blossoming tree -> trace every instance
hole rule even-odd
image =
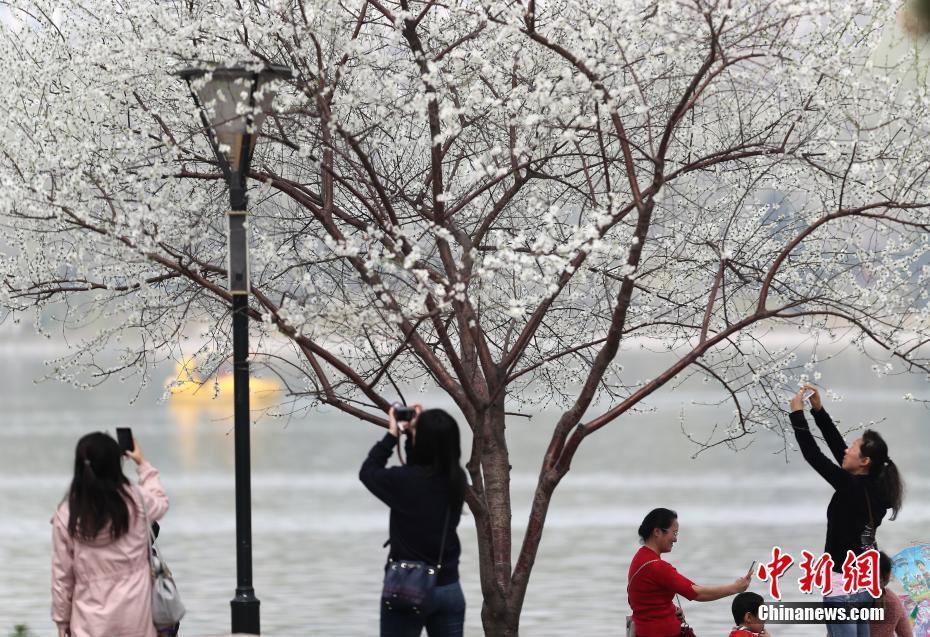
[[[485,631],[490,635],[515,635],[553,491],[569,470],[578,446],[648,398],[695,374],[709,378],[732,408],[721,410],[726,430],[711,445],[765,430],[779,436],[783,396],[803,372],[791,351],[766,344],[766,332],[786,323],[816,334],[846,334],[864,351],[881,351],[879,372],[928,372],[928,176],[927,91],[906,81],[882,56],[882,42],[895,19],[886,2],[670,0],[429,1],[415,0],[168,0],[161,2],[10,0],[0,45],[7,80],[0,98],[0,214],[4,226],[0,302],[15,317],[29,311],[54,315],[67,330],[102,324],[56,364],[60,376],[85,385],[113,375],[145,374],[160,357],[178,356],[193,325],[202,326],[212,365],[226,358],[230,298],[225,288],[224,185],[184,85],[171,73],[194,62],[280,63],[292,67],[258,143],[251,173],[252,329],[259,338],[254,359],[275,368],[296,366],[305,385],[289,387],[306,404],[327,404],[379,426],[400,382],[435,386],[453,399],[473,432],[467,503],[476,520]],[[522,545],[514,551],[506,417],[522,405],[544,403],[562,409],[543,459]],[[658,344],[672,362],[651,380],[635,380],[623,368],[622,345],[639,338]],[[287,357],[270,345],[284,339],[294,350]]]

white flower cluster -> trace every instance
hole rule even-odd
[[[520,4],[492,2],[437,5],[423,14],[357,1],[138,3],[11,0],[0,44],[7,89],[0,97],[1,304],[12,313],[65,305],[64,327],[83,330],[89,341],[61,372],[74,377],[123,332],[137,334],[119,364],[139,369],[181,347],[192,329],[222,350],[226,256],[224,183],[186,88],[172,73],[189,65],[271,61],[292,66],[293,78],[281,84],[253,156],[249,230],[256,330],[330,348],[326,372],[345,379],[347,371],[386,387],[385,363],[396,377],[437,380],[445,390],[489,377],[488,361],[502,366],[509,401],[573,403],[595,367],[593,360],[614,337],[677,357],[711,342],[698,358],[727,401],[738,395],[764,402],[800,378],[817,379],[816,363],[800,364],[788,349],[759,344],[787,325],[809,335],[849,333],[859,344],[883,343],[900,364],[926,370],[929,180],[928,94],[910,69],[924,62],[912,48],[892,59],[893,7],[877,0],[841,5],[825,0],[733,3],[698,12],[692,3],[594,0],[540,3],[531,27]],[[629,375],[620,348],[592,384],[598,396],[616,405],[647,384]],[[739,437],[749,421],[770,426],[772,416],[727,412],[737,423],[727,434]],[[873,369],[879,377],[900,369],[884,359]],[[106,318],[104,331],[94,335],[90,318]],[[347,396],[358,393],[355,381],[340,386]]]

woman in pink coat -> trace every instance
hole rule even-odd
[[[81,438],[76,447],[74,475],[68,495],[51,520],[53,528],[52,584],[52,619],[57,624],[59,637],[156,637],[151,608],[152,580],[149,557],[150,544],[142,503],[144,497],[150,522],[160,519],[168,510],[168,499],[161,485],[158,471],[145,460],[138,445],[130,452],[125,452],[137,465],[139,489],[132,487],[122,470],[122,450],[113,438],[103,433],[92,433]]]

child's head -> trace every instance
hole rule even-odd
[[[732,610],[734,621],[737,626],[742,626],[754,632],[761,632],[764,627],[764,623],[759,618],[759,608],[764,601],[761,595],[753,592],[743,592],[736,595],[732,603]]]

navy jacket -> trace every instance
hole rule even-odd
[[[437,585],[451,584],[459,580],[458,565],[461,549],[456,530],[461,517],[461,508],[451,511],[448,478],[431,475],[427,467],[406,465],[387,467],[388,461],[397,443],[397,439],[389,433],[372,447],[360,470],[359,479],[372,493],[390,507],[389,539],[390,543],[389,558],[394,560],[409,559],[435,564],[439,558],[442,530],[447,511],[449,512],[445,543]],[[408,436],[406,447],[408,459],[411,446]]]
[[[811,410],[814,420],[835,460],[828,458],[820,449],[814,439],[802,410],[791,413],[790,418],[803,457],[835,490],[827,509],[827,528],[825,550],[834,561],[833,571],[840,572],[849,550],[861,554],[861,535],[869,520],[869,512],[866,497],[871,504],[872,517],[876,530],[890,506],[882,500],[875,481],[866,476],[853,474],[842,468],[841,464],[847,446],[837,428],[824,408],[817,411]]]

